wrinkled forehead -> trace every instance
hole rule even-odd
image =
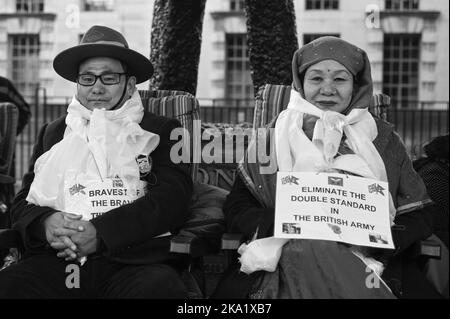
[[[332,59],[328,59],[321,61],[314,64],[308,67],[305,72],[307,74],[345,74],[349,76],[352,76],[351,72],[347,69],[344,65],[337,61]]]
[[[103,71],[122,72],[125,70],[121,61],[117,59],[106,57],[93,57],[87,59],[83,61],[79,64],[79,72],[94,71]]]

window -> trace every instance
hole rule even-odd
[[[44,11],[44,0],[16,0],[16,12],[21,13],[39,13]]]
[[[32,96],[35,90],[39,85],[39,63],[40,43],[38,34],[14,34],[9,36],[8,40],[9,46],[9,76],[20,92],[25,96]]]
[[[429,42],[424,43],[426,42],[422,43],[422,47],[424,51],[433,52],[437,51],[436,50],[436,44],[437,43]]]
[[[230,0],[230,11],[243,11],[244,9],[244,0]]]
[[[399,11],[406,10],[418,10],[419,8],[419,0],[386,0],[385,3],[385,9],[388,10],[401,10]]]
[[[426,91],[433,93],[435,90],[435,82],[423,82],[422,85],[423,89]]]
[[[436,68],[436,62],[423,62],[422,65],[424,71],[431,72],[435,72]]]
[[[253,85],[251,77],[246,34],[226,34],[226,97],[230,99],[253,99]]]
[[[390,95],[395,105],[403,107],[412,107],[417,104],[419,87],[419,76],[420,46],[421,38],[420,34],[385,34],[384,39],[383,90],[386,94]]]
[[[338,10],[339,8],[339,0],[306,0],[306,10]]]
[[[424,30],[433,31],[431,32],[436,32],[437,30],[436,20],[432,19],[424,19]]]
[[[314,40],[324,36],[329,36],[340,37],[340,34],[304,34],[303,37],[303,45],[305,45],[313,41]]]
[[[87,11],[113,11],[114,7],[114,0],[84,0],[84,10]]]

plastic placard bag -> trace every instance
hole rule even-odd
[[[125,205],[134,201],[145,194],[145,190],[146,182],[142,181],[138,181],[137,185],[129,186],[118,176],[111,178],[105,178],[101,179],[98,174],[90,174],[88,173],[76,174],[73,170],[65,173],[64,184],[64,206],[66,212],[76,214],[82,215],[84,220],[89,220],[115,208]]]
[[[276,270],[281,254],[283,247],[290,239],[285,239],[271,237],[254,240],[248,244],[243,244],[239,247],[238,252],[241,256],[239,259],[241,266],[240,270],[246,274],[250,274],[256,271],[263,270],[269,272],[273,272]]]

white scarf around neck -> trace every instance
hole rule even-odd
[[[275,145],[276,155],[279,171],[289,171],[312,172],[329,171],[335,169],[346,171],[365,177],[388,182],[384,163],[373,143],[378,134],[376,123],[367,109],[353,109],[347,116],[333,111],[325,111],[321,110],[301,97],[297,91],[292,90],[289,103],[287,109],[280,113],[275,126]],[[303,131],[303,114],[309,114],[319,118],[315,125],[312,142]],[[341,155],[335,158],[344,132],[347,138],[346,143],[355,154]],[[392,224],[396,212],[391,195],[389,201],[389,210]]]
[[[388,182],[384,163],[373,143],[378,134],[377,125],[367,109],[354,109],[346,116],[336,112],[321,110],[301,97],[297,91],[292,90],[289,104],[286,110],[280,113],[275,125],[275,145],[276,157],[279,171],[319,172],[323,171],[344,170],[368,178],[373,178]],[[247,274],[260,270],[271,271],[275,270],[281,254],[282,248],[290,239],[270,237],[252,241],[250,244],[242,244],[239,249],[241,266],[240,270]],[[357,247],[351,247],[353,254],[363,261],[366,265],[374,270],[376,274],[380,276],[384,268],[382,263],[361,253]],[[305,113],[319,118],[315,124],[312,142],[303,131],[303,117]],[[343,133],[348,137],[346,143],[355,154],[341,155],[335,158],[339,148]],[[389,193],[389,208],[390,222],[392,226],[396,211]]]
[[[140,154],[148,155],[159,145],[159,135],[143,130],[139,125],[144,115],[144,109],[138,92],[136,89],[131,98],[125,102],[121,108],[111,111],[100,109],[89,110],[81,104],[75,96],[68,107],[66,121],[67,126],[62,140],[37,159],[34,169],[35,176],[27,198],[28,202],[41,206],[47,206],[63,210],[62,190],[67,172],[75,172],[81,174],[87,174],[100,179],[118,176],[132,189],[140,182],[140,175],[136,160],[136,156]]]

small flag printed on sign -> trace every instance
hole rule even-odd
[[[343,186],[343,178],[339,177],[335,177],[329,176],[328,179],[328,184],[330,185],[339,186]]]

